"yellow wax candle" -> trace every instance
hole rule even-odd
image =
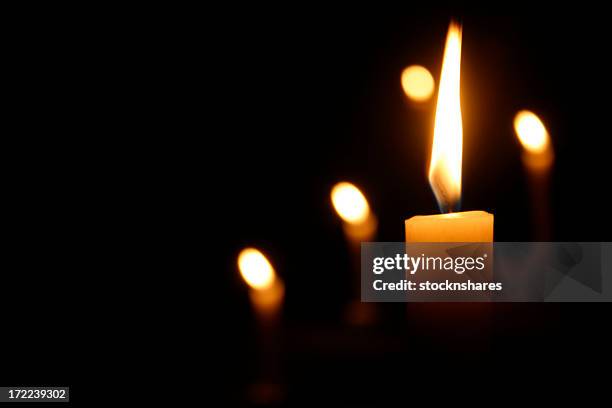
[[[405,234],[407,251],[418,253],[424,251],[444,253],[447,249],[439,246],[419,246],[419,242],[493,242],[493,214],[481,211],[455,212],[461,197],[461,174],[463,135],[460,100],[461,26],[451,21],[447,35],[437,100],[433,141],[428,179],[443,214],[426,216],[415,216],[405,221]],[[465,335],[470,341],[460,343],[463,350],[466,345],[477,347],[487,339],[481,334],[486,332],[490,309],[480,303],[472,303],[448,304],[410,303],[408,309],[409,316],[418,331],[430,331],[441,339],[454,338],[451,345],[456,343],[459,336]],[[415,276],[430,279],[435,276],[431,273]],[[455,300],[450,293],[443,301]],[[484,249],[490,252],[491,244]],[[440,274],[436,277],[445,277],[445,273]],[[461,299],[462,293],[456,294]]]
[[[465,212],[443,214],[426,216],[415,216],[405,221],[406,242],[493,242],[493,228],[494,218],[492,214],[482,211],[469,211]]]

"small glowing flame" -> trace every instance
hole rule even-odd
[[[273,285],[275,278],[275,273],[271,264],[265,256],[258,250],[254,248],[246,248],[241,251],[238,257],[238,265],[241,275],[248,285],[255,289],[267,289]]]
[[[364,195],[357,187],[350,183],[346,182],[340,182],[333,187],[331,194],[331,199],[334,207],[339,216],[345,221],[351,224],[358,224],[362,223],[368,219],[370,213],[370,209],[367,201]]]
[[[409,98],[417,102],[423,102],[429,99],[433,93],[435,85],[433,77],[429,71],[424,67],[416,65],[412,65],[404,69],[401,76],[401,81],[404,91]]]
[[[514,127],[518,137],[522,145],[528,152],[537,154],[542,153],[547,150],[549,143],[549,135],[542,121],[532,112],[524,110],[517,113],[514,120]]]
[[[456,23],[451,22],[447,35],[442,68],[436,110],[433,143],[429,172],[429,181],[442,212],[452,211],[459,204],[461,193],[461,178],[463,134],[460,101],[460,71],[462,27]]]

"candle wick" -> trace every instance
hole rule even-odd
[[[461,197],[453,193],[443,181],[441,178],[441,172],[436,172],[430,182],[431,187],[439,207],[441,213],[452,213],[460,210],[461,204]]]
[[[440,202],[439,205],[440,212],[443,214],[448,214],[453,213],[459,211],[461,206],[461,202],[459,201],[455,201],[457,202]]]

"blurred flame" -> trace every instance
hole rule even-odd
[[[430,99],[433,93],[435,85],[433,77],[429,71],[425,67],[417,65],[413,65],[404,69],[401,76],[401,81],[404,91],[409,98],[417,102],[422,102]]]
[[[331,194],[331,199],[334,207],[339,216],[345,221],[351,224],[360,224],[367,220],[370,214],[370,209],[367,200],[361,191],[353,184],[346,182],[340,182],[333,187]]]
[[[241,251],[238,257],[238,266],[243,279],[254,289],[266,289],[272,286],[275,280],[275,273],[271,264],[265,256],[258,250],[254,248],[246,248]]]
[[[461,176],[463,135],[460,102],[460,70],[461,48],[461,26],[451,21],[447,36],[440,81],[436,110],[433,143],[429,172],[429,181],[442,211],[451,211],[459,203],[461,192]]]
[[[539,154],[547,150],[549,143],[549,135],[542,121],[532,112],[526,110],[522,110],[516,114],[514,121],[514,127],[517,135],[523,147],[529,152]]]

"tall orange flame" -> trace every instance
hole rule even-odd
[[[459,24],[451,21],[447,36],[440,81],[436,110],[433,142],[429,172],[429,181],[442,212],[451,212],[458,206],[461,194],[461,176],[463,136],[460,100],[460,70],[462,30]]]

